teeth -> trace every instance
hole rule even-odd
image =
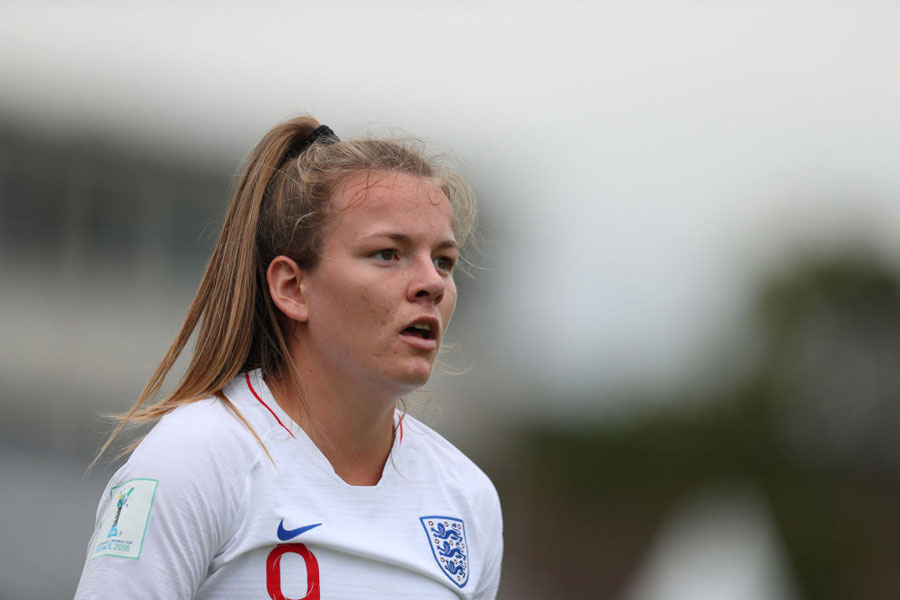
[[[431,332],[431,328],[429,324],[425,323],[418,323],[413,326],[416,329],[427,331]]]

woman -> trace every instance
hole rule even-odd
[[[402,143],[369,139],[342,141],[311,117],[300,117],[275,127],[258,143],[239,182],[219,240],[182,329],[134,407],[124,417],[101,453],[124,426],[163,417],[111,479],[102,497],[76,598],[267,598],[493,598],[497,591],[502,550],[500,505],[492,483],[473,463],[432,430],[396,408],[404,395],[427,382],[457,296],[452,272],[474,220],[474,205],[465,183]],[[195,328],[196,345],[184,378],[170,395],[149,406]]]

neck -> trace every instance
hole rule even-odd
[[[288,374],[268,383],[275,399],[282,408],[308,435],[331,464],[336,474],[349,485],[368,486],[379,483],[393,444],[393,420],[397,397],[375,397],[352,385],[352,381],[307,363],[303,366],[296,365],[302,390],[296,390]]]

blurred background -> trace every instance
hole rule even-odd
[[[196,2],[191,4],[6,2],[0,8],[0,437],[0,598],[69,597],[74,593],[100,493],[113,468],[84,472],[108,427],[97,414],[125,409],[134,401],[181,324],[221,224],[234,176],[260,135],[279,121],[307,111],[342,135],[411,133],[454,155],[480,197],[480,240],[458,281],[462,295],[441,367],[413,409],[476,460],[495,481],[504,506],[507,549],[500,598],[602,598],[632,600],[896,598],[900,587],[900,409],[900,4],[886,1],[456,2]]]

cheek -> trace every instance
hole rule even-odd
[[[451,283],[447,288],[445,292],[445,296],[441,304],[441,311],[445,318],[445,323],[449,321],[454,311],[457,297],[455,284]]]
[[[359,319],[363,320],[367,325],[376,324],[380,327],[384,327],[390,324],[393,311],[393,306],[379,297],[377,293],[374,294],[367,291],[363,291],[353,296],[354,300],[351,306],[345,307],[349,310],[348,314],[354,315]]]

